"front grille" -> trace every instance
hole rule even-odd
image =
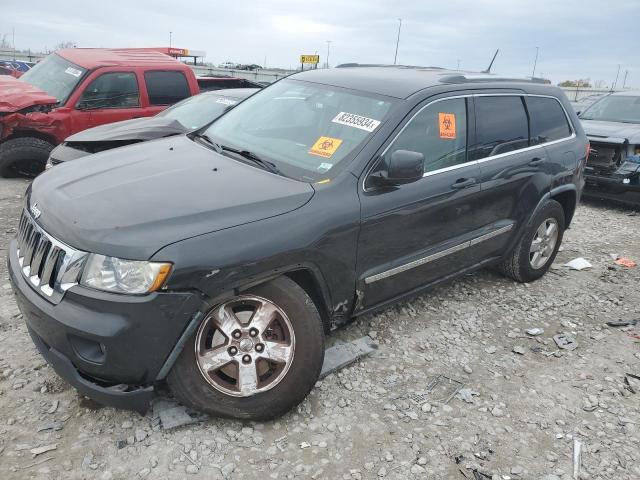
[[[53,238],[40,227],[25,209],[20,219],[17,236],[17,247],[18,263],[24,276],[31,284],[38,293],[54,303],[59,303],[67,289],[77,284],[86,253],[72,248]]]

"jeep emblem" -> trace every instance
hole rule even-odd
[[[32,215],[33,213],[33,218],[36,219],[41,215],[41,211],[38,208],[37,203],[34,203],[30,208]]]

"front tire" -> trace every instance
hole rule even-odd
[[[504,275],[522,283],[532,282],[540,278],[548,271],[556,256],[562,241],[565,228],[565,219],[563,207],[556,200],[548,200],[532,220],[529,226],[512,252],[499,264],[499,269]]]
[[[0,144],[0,177],[10,177],[21,176],[34,177],[44,170],[45,164],[54,145],[47,141],[36,137],[18,137],[6,141]]]
[[[257,420],[266,420],[280,416],[301,402],[313,387],[320,373],[324,357],[324,332],[321,318],[312,300],[300,286],[286,277],[281,277],[250,290],[213,308],[205,317],[186,345],[168,376],[168,383],[173,393],[183,404],[215,416]]]

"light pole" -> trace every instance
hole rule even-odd
[[[616,77],[611,89],[612,91],[616,88],[621,66],[619,63],[618,66]]]
[[[621,88],[625,89],[626,87],[626,83],[629,71],[627,70],[625,70],[625,73],[623,83],[623,87]]]
[[[169,35],[169,48],[172,48],[172,33],[170,30]]]
[[[332,43],[331,39],[326,41],[327,45],[327,51],[326,66],[327,70],[329,67],[330,49],[330,44]]]
[[[460,69],[460,59],[457,59],[457,66],[456,70],[459,71]]]
[[[399,42],[401,30],[402,23],[402,19],[398,17],[399,23],[397,37],[396,47],[395,51],[394,62],[394,66],[397,62],[397,58]]]
[[[539,48],[540,47],[536,47],[536,54],[533,67],[532,76],[532,80],[535,76],[535,72],[538,58]]]

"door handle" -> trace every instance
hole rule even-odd
[[[535,157],[529,163],[530,166],[538,166],[544,163],[545,162],[545,158]]]
[[[452,189],[462,189],[467,188],[476,184],[476,179],[474,178],[463,178],[459,179],[453,184],[451,186]]]

